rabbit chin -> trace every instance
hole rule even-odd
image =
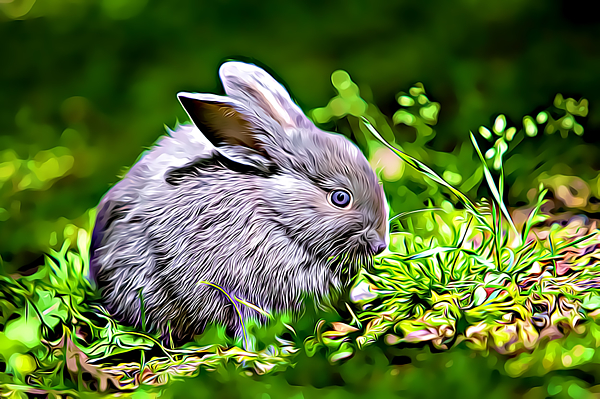
[[[352,281],[352,280],[363,268],[370,269],[373,264],[373,254],[369,253],[368,249],[358,245],[355,249],[348,251],[341,252],[339,255],[332,256],[328,258],[327,263],[334,276],[336,276],[340,283],[340,286],[335,288],[342,290],[348,286]]]

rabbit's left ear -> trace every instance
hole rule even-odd
[[[255,65],[234,61],[225,63],[220,67],[219,74],[227,94],[232,97],[249,103],[252,107],[258,106],[284,128],[309,128],[312,124],[299,107],[291,98],[286,89],[265,71]]]
[[[231,98],[208,94],[179,92],[178,98],[194,124],[215,147],[217,151],[232,161],[269,173],[273,164],[261,145],[259,136],[265,134],[255,116],[241,103]]]

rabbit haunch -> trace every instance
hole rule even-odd
[[[301,310],[303,298],[307,295],[326,302],[331,294],[342,290],[361,267],[370,264],[373,256],[387,245],[387,207],[381,186],[365,158],[357,148],[343,136],[318,130],[306,117],[281,85],[263,70],[251,64],[231,62],[222,65],[220,73],[227,96],[180,93],[179,98],[195,126],[181,126],[158,141],[100,201],[92,242],[91,274],[101,291],[103,303],[111,314],[124,323],[141,326],[143,313],[148,329],[168,333],[180,341],[201,332],[207,323],[220,322],[237,334],[241,333],[238,315],[227,297],[217,289],[198,282],[206,281],[220,286],[230,294],[270,312]],[[336,190],[344,190],[352,195],[352,204],[344,208],[332,204],[327,197]],[[261,319],[261,315],[250,307],[240,305],[242,316]]]

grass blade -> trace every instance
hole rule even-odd
[[[383,144],[409,165],[429,178],[439,184],[449,189],[467,208],[482,224],[489,227],[486,220],[478,213],[475,205],[467,196],[447,182],[430,168],[422,162],[389,144],[379,133],[365,117],[361,117],[362,121],[370,132]]]
[[[473,134],[470,131],[471,140],[478,154],[483,165],[484,175],[494,198],[498,204],[502,212],[514,231],[518,234],[516,227],[505,205],[498,189],[492,177],[489,169],[481,151]]]

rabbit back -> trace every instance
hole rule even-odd
[[[310,269],[305,268],[308,261],[302,248],[287,236],[277,221],[277,215],[270,213],[262,197],[281,177],[269,178],[232,171],[218,155],[208,152],[206,157],[183,163],[164,162],[161,169],[151,168],[158,159],[171,159],[173,152],[163,148],[186,132],[193,132],[187,126],[181,130],[164,139],[137,163],[101,204],[100,211],[106,215],[97,219],[107,221],[97,231],[99,236],[94,255],[96,281],[103,290],[104,302],[111,313],[128,324],[141,326],[145,324],[149,329],[166,332],[170,327],[181,339],[200,333],[208,321],[224,324],[236,333],[240,332],[239,318],[231,301],[218,290],[207,283],[227,288],[229,295],[252,303],[268,311],[299,310],[303,292],[314,292],[325,296],[331,285],[341,285],[329,274],[326,265],[315,265]],[[240,307],[243,317],[262,318],[260,314],[247,307]],[[148,319],[143,324],[142,315]]]

